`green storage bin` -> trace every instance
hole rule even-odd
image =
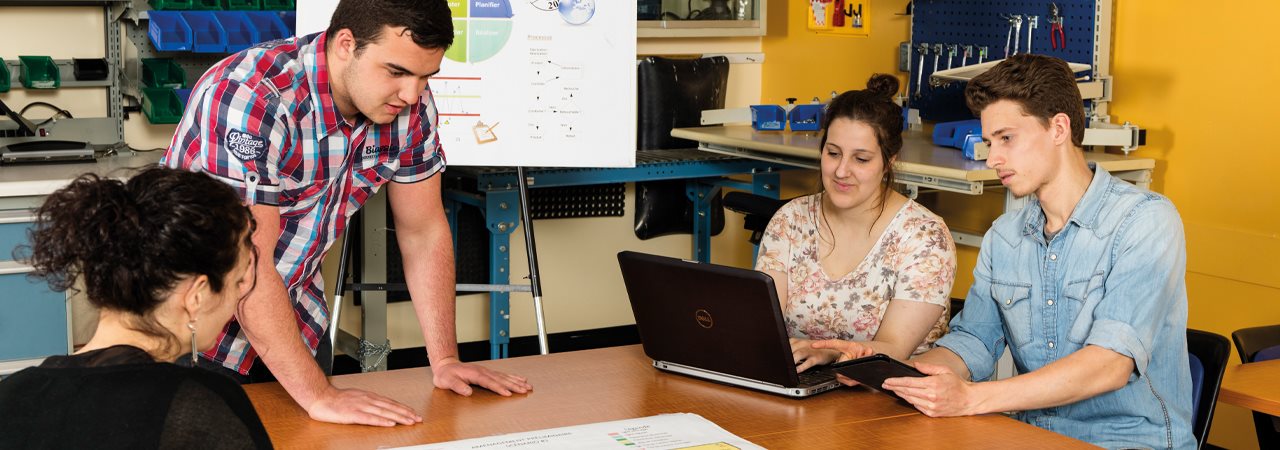
[[[154,124],[175,124],[179,122],[182,116],[183,110],[182,102],[173,88],[161,88],[142,88],[143,98],[143,112],[150,122]]]
[[[295,4],[293,0],[262,0],[262,9],[275,11],[286,10],[295,10]]]
[[[143,84],[145,87],[178,89],[187,87],[186,76],[185,71],[170,58],[143,58],[141,62],[143,66],[142,75]]]
[[[188,10],[192,8],[193,4],[193,0],[149,0],[149,3],[154,10]]]
[[[59,68],[50,56],[19,56],[21,64],[21,74],[22,84],[29,89],[55,89],[60,87],[61,77]]]
[[[191,6],[190,10],[222,10],[222,0],[193,0]]]
[[[0,57],[0,92],[9,92],[11,85],[11,78],[7,63]]]
[[[229,11],[238,10],[262,10],[262,0],[222,0],[222,8]]]

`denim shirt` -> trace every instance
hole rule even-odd
[[[1016,418],[1042,428],[1108,448],[1195,448],[1191,431],[1192,393],[1186,341],[1187,297],[1184,278],[1186,259],[1183,227],[1177,211],[1168,199],[1119,180],[1101,168],[1095,168],[1095,176],[1064,227],[1048,242],[1045,238],[1045,217],[1039,201],[1032,200],[1024,209],[1002,215],[985,235],[963,311],[950,322],[951,332],[936,343],[961,356],[975,381],[990,380],[1007,343],[1019,374],[1035,371],[1088,345],[1103,347],[1133,359],[1135,369],[1124,388],[1065,406],[1017,412]]]

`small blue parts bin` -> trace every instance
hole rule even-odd
[[[938,123],[934,128],[932,139],[935,145],[961,149],[964,157],[971,160],[986,160],[985,152],[976,151],[976,146],[982,143],[982,134],[980,120],[968,120]]]
[[[186,88],[181,89],[175,89],[175,93],[178,98],[183,106],[184,110],[186,106],[189,102],[192,91],[192,89]]]
[[[787,113],[780,105],[751,105],[750,108],[752,115],[752,127],[758,131],[780,131],[785,129],[787,120]]]
[[[285,25],[288,30],[290,36],[297,36],[296,27],[296,11],[280,11],[280,17],[282,21]]]
[[[972,134],[981,135],[981,125],[980,120],[967,120],[939,123],[935,125],[932,137],[933,143],[936,145],[957,148],[962,148],[968,135]]]
[[[248,18],[253,27],[258,30],[260,42],[258,43],[292,37],[291,33],[275,11],[246,11],[244,13]]]
[[[181,12],[182,17],[192,30],[192,51],[200,53],[225,53],[227,49],[227,33],[215,18],[214,13],[202,11]]]
[[[155,48],[161,51],[192,51],[192,31],[188,23],[184,20],[179,12],[169,11],[150,11],[149,16],[149,36]]]
[[[816,131],[820,130],[825,112],[825,105],[821,104],[804,104],[794,106],[788,114],[789,116],[790,129],[793,131]]]
[[[236,11],[213,12],[214,17],[226,32],[227,40],[226,51],[230,53],[235,53],[250,47],[262,41],[260,37],[257,29],[253,27],[248,18],[244,13]]]

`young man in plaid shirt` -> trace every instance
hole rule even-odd
[[[374,192],[386,183],[413,306],[422,327],[436,387],[470,396],[473,383],[505,396],[532,389],[524,378],[460,362],[456,355],[454,277],[451,235],[442,209],[440,173],[446,164],[437,133],[437,114],[427,80],[438,71],[444,54],[455,36],[445,0],[341,0],[326,32],[262,44],[231,56],[211,68],[192,91],[191,103],[161,164],[205,172],[235,187],[250,206],[259,226],[253,238],[260,257],[275,264],[259,264],[257,289],[241,306],[216,347],[203,355],[201,364],[250,383],[261,370],[250,372],[259,358],[295,400],[317,421],[390,426],[422,421],[412,409],[380,395],[355,389],[338,389],[329,384],[313,356],[324,359],[331,350],[324,337],[329,320],[320,271],[321,261],[352,216]]]

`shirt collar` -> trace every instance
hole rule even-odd
[[[1087,190],[1075,207],[1068,222],[1090,230],[1095,227],[1109,191],[1108,187],[1112,178],[1108,172],[1094,162],[1088,162],[1089,167],[1093,170],[1094,175]],[[1044,236],[1045,217],[1040,202],[1036,198],[1027,207],[1029,212],[1026,216],[1023,229],[1023,234],[1029,236]]]
[[[325,48],[327,40],[327,32],[321,32],[312,36],[313,59],[315,67],[312,78],[313,82],[314,104],[315,109],[320,113],[322,129],[325,135],[331,134],[341,125],[347,122],[341,114],[334,100],[330,83],[330,74],[327,64]]]

